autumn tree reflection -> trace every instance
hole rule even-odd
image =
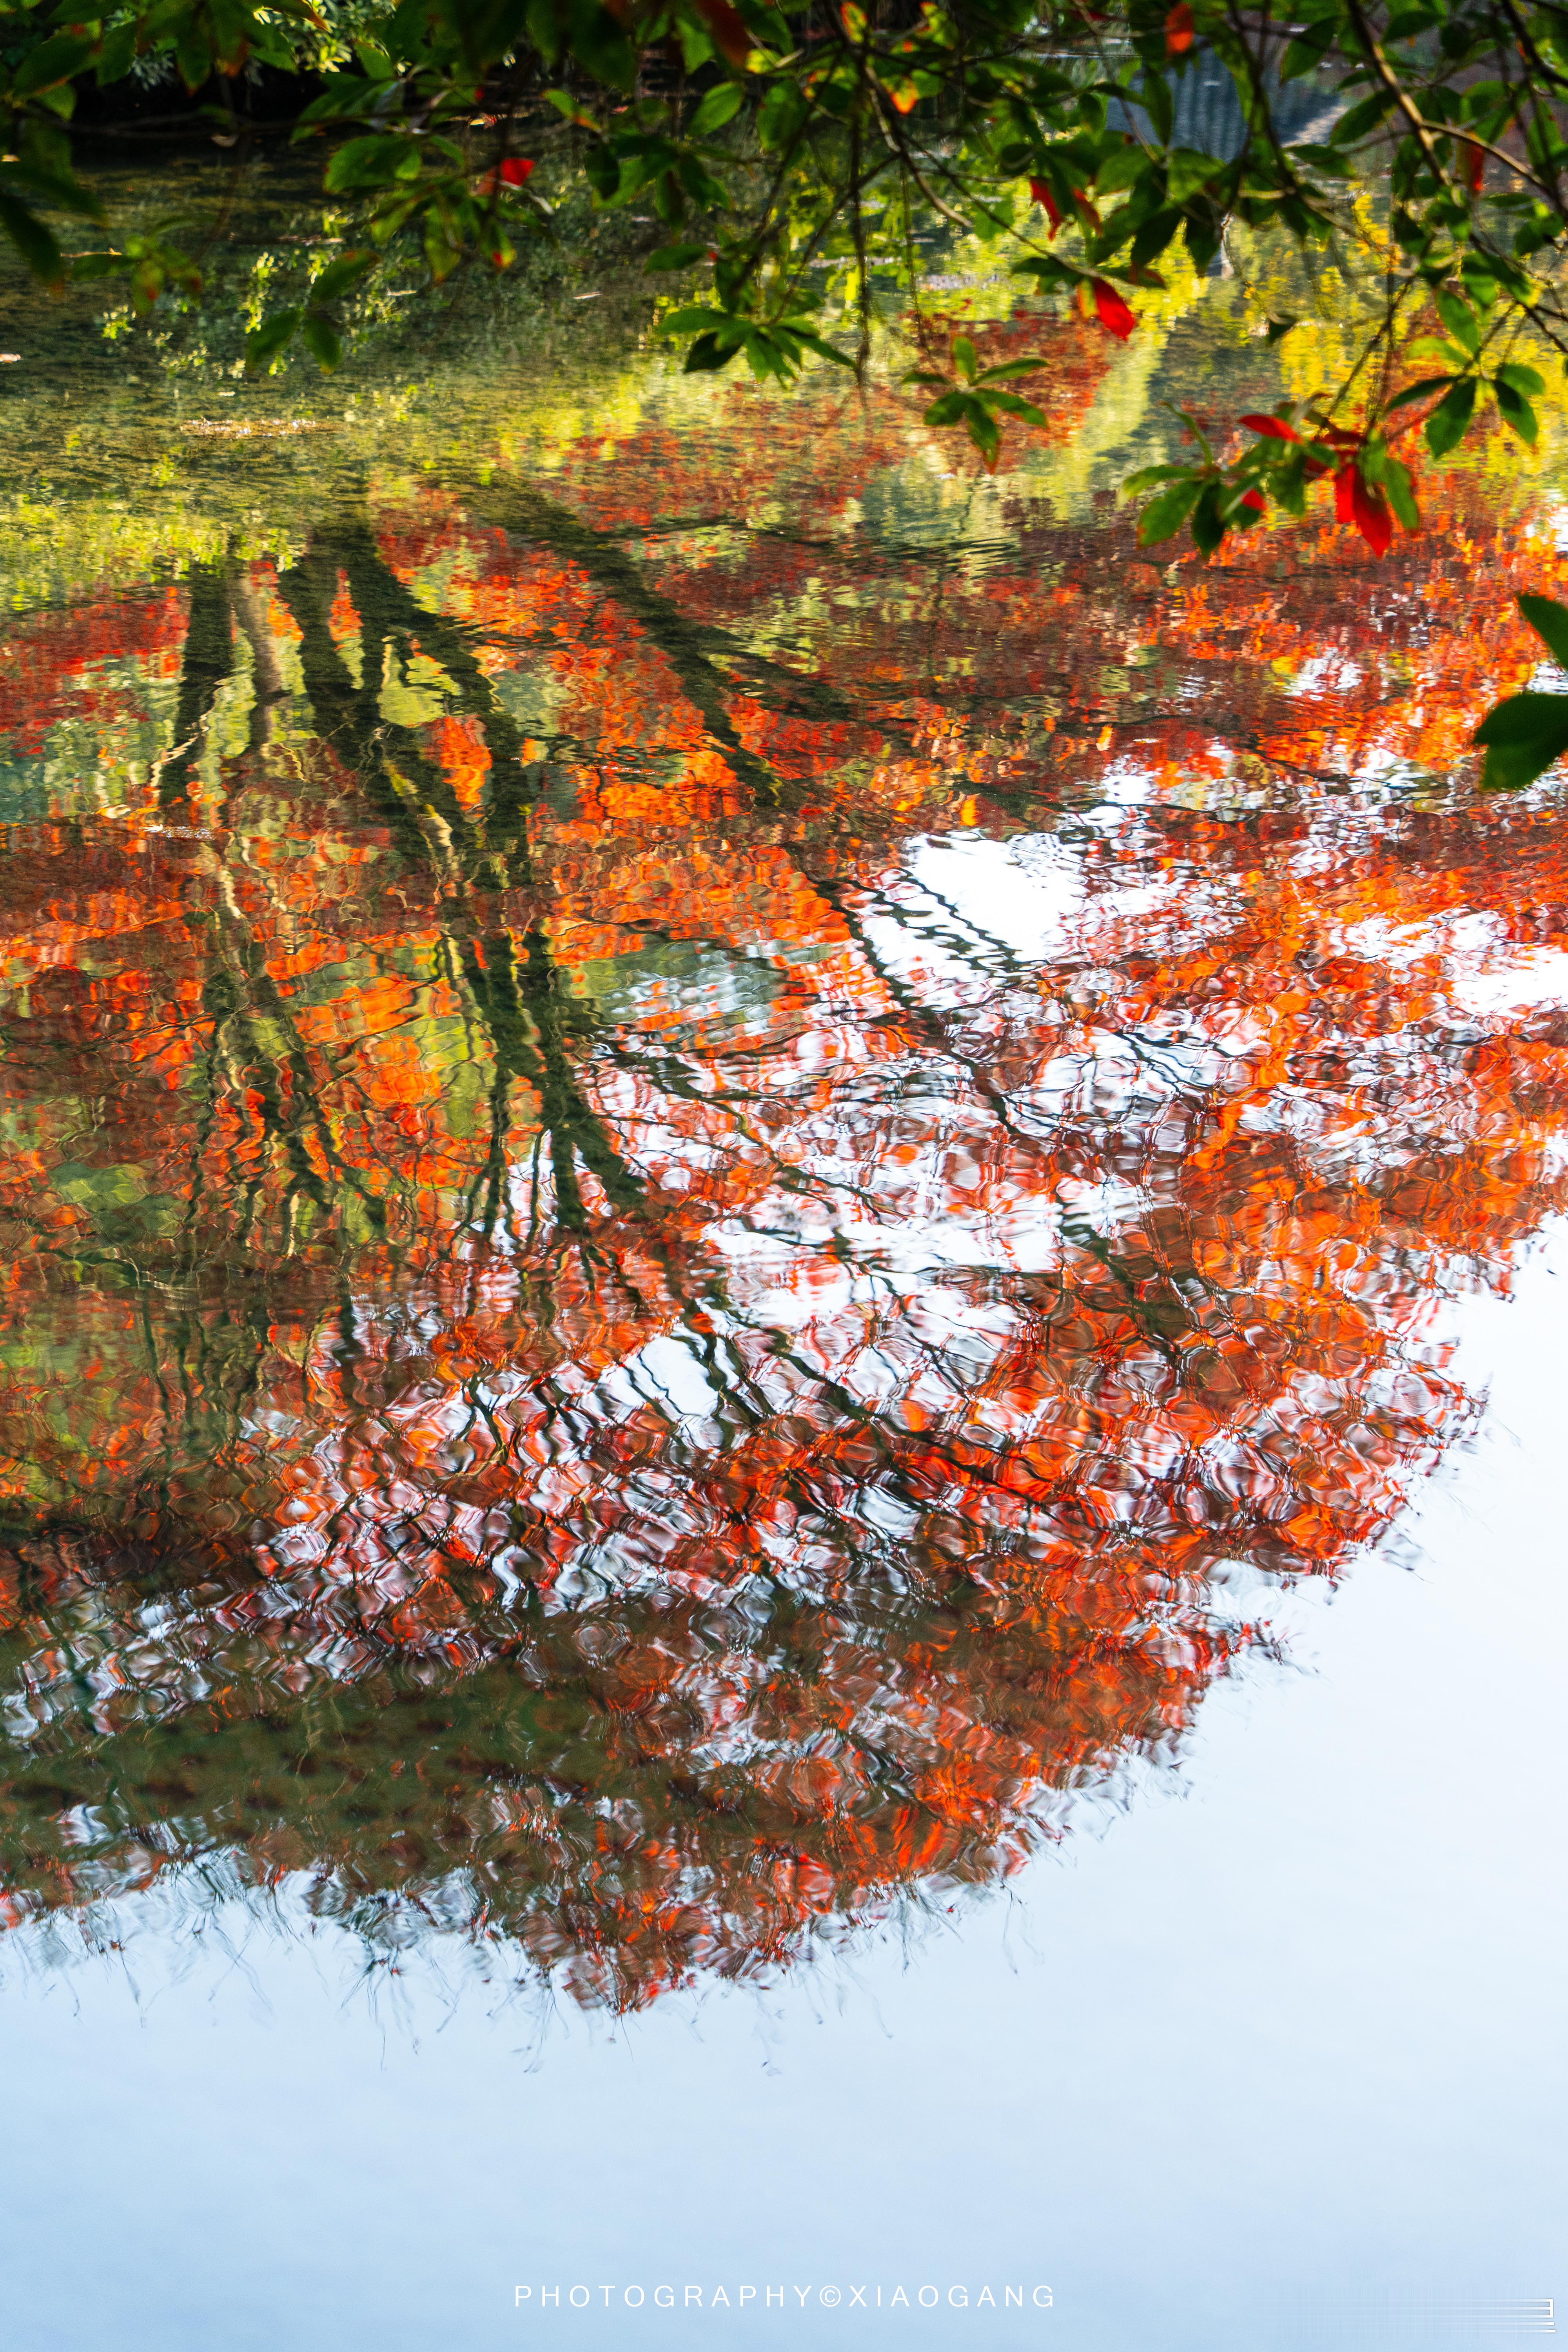
[[[514,1942],[586,2000],[628,2006],[697,1974],[763,1969],[899,1896],[994,1881],[1055,1830],[1069,1792],[1171,1748],[1214,1676],[1262,1637],[1268,1580],[1337,1573],[1472,1420],[1435,1319],[1447,1295],[1490,1282],[1562,1202],[1568,1026],[1476,980],[1563,948],[1568,898],[1560,828],[1537,808],[1382,783],[1452,760],[1460,667],[1495,688],[1524,662],[1460,513],[1369,592],[1339,549],[1300,545],[1293,580],[1136,569],[1118,527],[1073,537],[1026,517],[985,561],[837,528],[827,491],[810,548],[736,520],[726,479],[665,486],[708,536],[670,542],[638,511],[637,451],[592,499],[574,476],[343,498],[289,563],[215,562],[168,595],[22,623],[37,744],[143,689],[163,733],[113,808],[58,805],[8,835],[0,1452],[6,1507],[0,1868],[14,1920],[217,1859],[251,1884],[301,1873],[317,1907],[389,1937],[435,1927]],[[874,419],[855,480],[900,460]]]

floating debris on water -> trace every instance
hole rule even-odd
[[[216,420],[196,418],[182,422],[180,429],[185,434],[196,436],[237,438],[253,437],[284,437],[298,434],[333,430],[331,421],[305,419]]]

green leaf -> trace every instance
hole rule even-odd
[[[1527,593],[1519,595],[1518,602],[1522,616],[1544,643],[1559,667],[1568,672],[1568,606],[1541,595]]]
[[[1466,352],[1473,356],[1480,347],[1481,327],[1469,303],[1449,289],[1439,288],[1434,290],[1433,300],[1445,329]]]
[[[687,353],[684,373],[716,372],[730,363],[741,347],[742,338],[738,333],[732,338],[721,338],[717,333],[710,331],[699,335]]]
[[[542,93],[543,100],[563,115],[567,121],[591,131],[595,131],[600,127],[592,116],[584,112],[578,101],[571,93],[560,89],[548,89]]]
[[[1333,26],[1326,21],[1321,24],[1308,26],[1287,47],[1280,68],[1280,80],[1287,81],[1317,68],[1334,39]]]
[[[100,223],[105,215],[97,198],[67,173],[52,170],[30,161],[10,163],[4,167],[6,185],[15,193],[39,196],[47,203]]]
[[[1113,150],[1100,166],[1095,181],[1096,194],[1106,195],[1133,185],[1151,170],[1150,160],[1144,150],[1133,141]]]
[[[342,342],[331,322],[321,314],[311,312],[305,317],[301,331],[304,341],[323,370],[331,373],[340,365],[342,358]]]
[[[1222,503],[1222,486],[1213,480],[1201,487],[1200,494],[1193,509],[1191,526],[1194,541],[1200,554],[1205,561],[1222,543],[1226,528]]]
[[[1456,383],[1426,424],[1425,436],[1430,452],[1436,457],[1443,457],[1460,441],[1468,426],[1475,406],[1478,386],[1476,377],[1467,377]]]
[[[121,273],[131,267],[129,257],[115,252],[91,252],[69,257],[69,276],[72,281],[89,281]]]
[[[678,333],[713,329],[727,321],[727,314],[706,305],[687,305],[664,316],[658,324],[658,331],[665,333]]]
[[[1352,108],[1334,124],[1331,136],[1336,145],[1343,147],[1357,144],[1377,128],[1395,102],[1392,96],[1380,91]]]
[[[984,404],[972,395],[965,395],[963,418],[970,439],[989,468],[994,470],[1001,447],[1001,430],[995,419]]]
[[[58,242],[47,226],[15,198],[0,190],[0,226],[34,277],[53,283],[63,274],[63,260]]]
[[[766,150],[778,151],[786,148],[806,119],[809,109],[807,99],[791,79],[780,79],[770,89],[757,117],[757,134],[760,144]]]
[[[731,121],[743,103],[744,93],[741,84],[734,82],[723,82],[711,89],[705,94],[691,121],[689,132],[695,138],[707,137]]]
[[[954,363],[957,370],[969,383],[973,382],[977,370],[977,353],[972,340],[963,336],[955,336],[952,346]]]
[[[1446,375],[1425,378],[1401,391],[1388,403],[1388,414],[1428,397],[1434,393],[1451,383],[1455,379]]]
[[[554,4],[554,0],[530,0],[525,12],[528,30],[535,47],[549,66],[553,68],[559,60],[563,44],[564,33],[561,11]],[[545,96],[553,103],[559,103],[563,92],[546,92]],[[390,45],[397,54],[398,46],[395,37]]]
[[[1139,518],[1137,531],[1138,544],[1145,547],[1157,544],[1173,536],[1186,520],[1205,488],[1202,480],[1188,479],[1175,483],[1151,502]]]
[[[666,272],[686,268],[705,258],[711,249],[707,244],[696,242],[681,242],[664,247],[648,256],[644,266],[647,272]]]
[[[1519,790],[1531,783],[1568,750],[1568,696],[1525,692],[1507,698],[1489,712],[1471,740],[1487,752],[1481,781],[1485,789]]]
[[[1385,456],[1380,470],[1379,480],[1395,517],[1404,530],[1413,532],[1420,529],[1420,516],[1415,497],[1412,478],[1406,467],[1393,457]]]
[[[408,138],[383,133],[353,139],[336,150],[330,160],[323,183],[328,192],[334,193],[353,188],[383,186],[394,183],[405,163],[412,158],[416,173],[418,168],[418,152]]]
[[[1157,73],[1145,72],[1141,82],[1138,94],[1148,114],[1160,147],[1169,146],[1173,128],[1173,100],[1169,84]]]
[[[100,87],[110,86],[129,74],[137,54],[137,29],[133,21],[113,28],[104,35],[100,44],[95,62],[95,78]]]
[[[1500,375],[1493,379],[1493,389],[1500,412],[1505,421],[1528,446],[1533,446],[1539,434],[1539,422],[1532,405],[1513,385]]]
[[[1183,215],[1184,233],[1190,261],[1200,275],[1206,276],[1221,247],[1221,217],[1211,201],[1205,201],[1201,209]]]
[[[1283,458],[1273,463],[1269,469],[1269,488],[1276,500],[1287,512],[1299,519],[1305,515],[1307,499],[1309,450],[1303,446],[1288,449]]]
[[[187,20],[182,26],[174,51],[177,68],[188,90],[195,91],[209,79],[213,68],[211,44],[202,37],[197,27]]]
[[[1489,259],[1473,251],[1468,251],[1461,263],[1461,272],[1470,294],[1478,308],[1483,311],[1489,310],[1497,299],[1498,285],[1494,271],[1500,264],[1500,257]]]
[[[452,232],[451,227],[439,210],[426,212],[424,223],[423,242],[426,259],[436,284],[442,284],[458,265],[462,257],[461,248]]]
[[[1534,369],[1516,362],[1505,362],[1498,365],[1495,373],[1499,382],[1507,383],[1525,398],[1539,397],[1545,390],[1544,379]]]
[[[44,41],[21,62],[11,83],[12,93],[17,98],[33,95],[69,79],[91,62],[97,44],[91,37],[62,32]]]
[[[1043,357],[1037,355],[1020,358],[984,370],[976,381],[982,383],[996,383],[1036,373],[1047,363]]]
[[[1173,206],[1163,208],[1152,215],[1140,226],[1132,240],[1129,258],[1129,271],[1134,282],[1159,285],[1162,281],[1150,272],[1145,276],[1147,265],[1165,251],[1184,226],[1189,230],[1188,244],[1192,250],[1192,222],[1185,219],[1180,210]]]
[[[351,252],[329,265],[315,280],[310,290],[311,303],[318,306],[331,303],[375,267],[375,257],[372,255]]]
[[[1036,404],[1016,394],[1002,391],[984,391],[976,394],[990,409],[1012,415],[1043,427],[1047,421],[1045,412]]]
[[[297,119],[295,137],[299,138],[305,127],[320,123],[353,120],[367,113],[377,99],[376,88],[360,77],[347,74],[330,75],[323,91],[302,109]]]
[[[1310,142],[1297,142],[1290,145],[1287,152],[1293,163],[1308,165],[1313,171],[1341,179],[1353,178],[1353,167],[1345,157],[1331,148]]]
[[[296,308],[285,310],[264,321],[247,336],[245,358],[246,373],[252,375],[264,368],[269,373],[300,327],[301,312]]]
[[[1226,167],[1224,160],[1189,148],[1178,147],[1172,152],[1167,162],[1167,192],[1170,204],[1181,206]]]
[[[1040,281],[1041,287],[1076,283],[1085,273],[1054,256],[1025,259],[1012,264],[1013,274],[1031,275]]]
[[[787,322],[791,331],[802,343],[817,354],[852,372],[856,371],[856,362],[852,357],[833,345],[818,333],[797,320]]]
[[[595,0],[573,0],[570,20],[572,50],[581,65],[596,79],[616,89],[630,91],[636,82],[637,54],[616,18]]]
[[[687,17],[679,17],[675,29],[680,44],[685,68],[689,76],[694,74],[715,57],[715,45],[706,27]]]

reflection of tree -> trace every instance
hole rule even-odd
[[[699,1968],[739,1974],[786,1957],[816,1919],[870,1907],[903,1885],[982,1881],[1021,1857],[1050,1817],[1044,1800],[1138,1744],[1162,1746],[1184,1721],[1188,1686],[1223,1663],[1232,1641],[1145,1604],[1134,1633],[1122,1591],[1090,1579],[1048,1607],[948,1580],[889,1573],[873,1559],[837,1607],[793,1592],[632,1591],[616,1603],[520,1608],[493,1571],[449,1572],[442,1586],[446,1657],[355,1630],[374,1662],[322,1706],[289,1691],[286,1632],[268,1658],[267,1601],[237,1586],[188,1614],[188,1687],[169,1715],[91,1740],[46,1738],[17,1755],[0,1822],[0,1859],[14,1905],[23,1908],[143,1882],[167,1864],[228,1848],[261,1875],[294,1867],[316,1873],[318,1907],[353,1915],[391,1895],[421,1902],[456,1925],[482,1918],[547,1964],[563,1960],[583,1996],[634,2001]],[[58,1553],[37,1577],[32,1619],[79,1651],[113,1632],[126,1642],[156,1604],[130,1605],[120,1562],[118,1626],[106,1622],[103,1582],[72,1574]],[[195,1689],[203,1639],[226,1669],[221,1694]],[[255,1675],[241,1705],[233,1679],[237,1662]]]
[[[916,1886],[986,1879],[1027,1851],[1068,1790],[1168,1740],[1255,1627],[1217,1589],[1238,1564],[1275,1576],[1328,1572],[1382,1528],[1470,1411],[1423,1336],[1433,1300],[1483,1265],[1491,1279],[1552,1207],[1568,1066],[1552,1023],[1471,1016],[1454,997],[1451,924],[1480,914],[1522,949],[1559,944],[1568,921],[1559,841],[1526,810],[1209,815],[1175,806],[1053,848],[1087,893],[1047,952],[1009,948],[902,856],[908,834],[973,784],[851,690],[754,640],[740,558],[679,588],[559,500],[506,490],[479,523],[434,499],[425,515],[328,514],[282,577],[232,563],[195,582],[173,735],[194,823],[166,833],[173,760],[133,823],[16,834],[4,892],[30,997],[6,1028],[8,1310],[0,1338],[0,1444],[12,1528],[0,1682],[12,1724],[0,1862],[19,1914],[226,1850],[249,1875],[310,1869],[322,1906],[483,1925],[566,1969],[584,1997],[635,2001],[688,1973],[784,1959],[816,1922]],[[878,694],[895,706],[901,611],[922,682],[938,627],[988,648],[993,687],[1030,635],[1102,673],[1138,605],[1090,548],[1077,571],[931,600],[888,598]],[[237,626],[262,725],[235,754],[195,750],[235,677]],[[551,686],[551,739],[529,734],[509,698],[520,654]],[[774,551],[763,547],[757,609],[776,612]],[[1284,726],[1258,691],[1252,737]],[[451,763],[482,741],[481,785]],[[305,700],[282,696],[292,642]],[[1392,965],[1369,939],[1415,940]]]

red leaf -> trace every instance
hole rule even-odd
[[[523,185],[535,166],[532,159],[512,157],[505,159],[500,165],[500,177],[506,185],[516,187]]]
[[[1346,466],[1334,477],[1335,509],[1337,520],[1343,524],[1354,521],[1352,488],[1355,478],[1354,466]]]
[[[1260,513],[1267,512],[1267,500],[1261,492],[1255,488],[1245,492],[1240,502],[1245,507]]]
[[[1461,139],[1457,142],[1457,158],[1464,182],[1472,193],[1479,193],[1481,188],[1485,164],[1485,154],[1480,146],[1472,141]]]
[[[1136,326],[1135,317],[1123,299],[1109,282],[1097,278],[1092,284],[1093,299],[1100,322],[1118,340],[1127,340]]]
[[[1298,444],[1301,437],[1295,428],[1283,420],[1272,415],[1258,413],[1247,413],[1240,415],[1238,421],[1240,425],[1259,435]]]
[[[731,65],[742,69],[752,45],[751,36],[743,21],[729,0],[696,0],[696,4],[721,51]]]
[[[1389,509],[1380,494],[1364,481],[1354,463],[1342,467],[1335,478],[1336,519],[1354,525],[1376,556],[1383,557],[1392,541],[1393,521]]]
[[[1194,37],[1194,16],[1190,0],[1177,0],[1177,4],[1171,8],[1165,19],[1165,44],[1168,56],[1173,58],[1183,55],[1192,47]]]
[[[1394,532],[1392,513],[1382,495],[1363,483],[1358,472],[1352,496],[1356,525],[1375,555],[1380,557],[1386,552]]]
[[[1053,237],[1060,226],[1063,215],[1048,184],[1043,178],[1030,177],[1029,184],[1031,195],[1047,212],[1050,225],[1049,233]]]

